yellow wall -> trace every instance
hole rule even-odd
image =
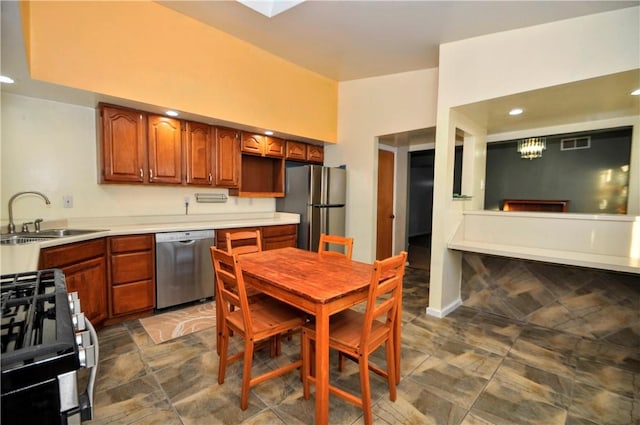
[[[335,143],[337,136],[337,82],[295,65],[241,40],[150,1],[122,2],[48,2],[32,2],[21,11],[29,15],[23,19],[30,34],[26,34],[28,58],[32,78],[97,93],[179,110],[245,125],[271,129],[288,134]]]

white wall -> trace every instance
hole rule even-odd
[[[190,196],[189,214],[204,214],[238,212],[262,212],[275,210],[275,203],[273,199],[230,197],[226,204],[197,204],[194,198],[195,192],[227,193],[227,189],[211,189],[199,187],[159,187],[135,185],[99,185],[97,170],[96,109],[40,99],[2,93],[1,166],[1,204],[0,217],[5,224],[8,219],[7,200],[16,192],[28,190],[41,191],[50,198],[52,205],[46,206],[40,198],[33,196],[22,196],[14,202],[14,221],[19,224],[39,217],[47,219],[120,216],[184,214],[184,197]],[[63,195],[73,195],[74,208],[62,208]]]
[[[347,193],[349,202],[347,212],[346,233],[355,238],[353,257],[357,260],[369,262],[375,260],[376,240],[377,175],[377,137],[384,135],[435,126],[435,103],[438,75],[438,69],[423,70],[344,82],[339,84],[338,131],[338,144],[325,147],[325,165],[334,166],[345,164],[347,166],[348,186]]]
[[[460,302],[461,261],[459,253],[448,250],[447,242],[462,221],[461,204],[451,199],[454,136],[455,128],[463,125],[464,117],[451,111],[452,107],[541,88],[640,68],[640,8],[636,7],[499,33],[440,45],[440,77],[438,93],[434,196],[434,209],[429,314],[444,315]],[[468,129],[479,149],[475,154],[482,157],[485,144],[485,135],[471,124]],[[480,174],[476,168],[472,187],[480,188]]]

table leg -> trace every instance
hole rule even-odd
[[[315,357],[316,363],[315,368],[316,390],[316,419],[315,423],[319,425],[328,424],[329,410],[329,317],[328,310],[325,305],[321,305],[318,310],[316,316],[316,340]]]

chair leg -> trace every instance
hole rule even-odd
[[[302,332],[301,349],[302,349],[301,354],[302,360],[303,362],[301,370],[303,386],[303,393],[304,399],[308,400],[310,396],[310,386],[309,381],[311,361],[310,354],[311,354],[310,345],[310,339],[307,333],[304,329]]]
[[[223,384],[225,379],[227,359],[229,338],[228,331],[224,330],[220,336],[220,342],[219,351],[220,349],[219,358],[219,362],[218,383]]]
[[[395,348],[392,339],[388,339],[385,344],[386,345],[387,359],[386,358],[387,366],[387,379],[389,387],[390,400],[395,402],[397,396],[396,387],[396,371],[395,352]]]
[[[372,425],[371,397],[368,364],[368,355],[364,355],[359,358],[360,379],[361,391],[362,403],[362,407],[364,415],[364,421],[365,425]]]
[[[338,369],[341,373],[343,371],[344,367],[344,356],[342,352],[339,352],[338,357],[339,355],[338,362]]]
[[[246,338],[245,343],[245,347],[243,365],[242,390],[241,388],[241,402],[240,404],[241,410],[246,410],[248,406],[248,400],[250,389],[251,373],[253,356],[254,352],[254,342]]]

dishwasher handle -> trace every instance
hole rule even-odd
[[[196,240],[192,240],[194,239],[190,240],[181,240],[176,242],[184,246],[193,245],[196,243]]]
[[[195,241],[203,239],[214,239],[214,230],[211,229],[209,230],[182,231],[176,232],[172,232],[156,233],[155,235],[156,243],[179,242],[188,242]]]

